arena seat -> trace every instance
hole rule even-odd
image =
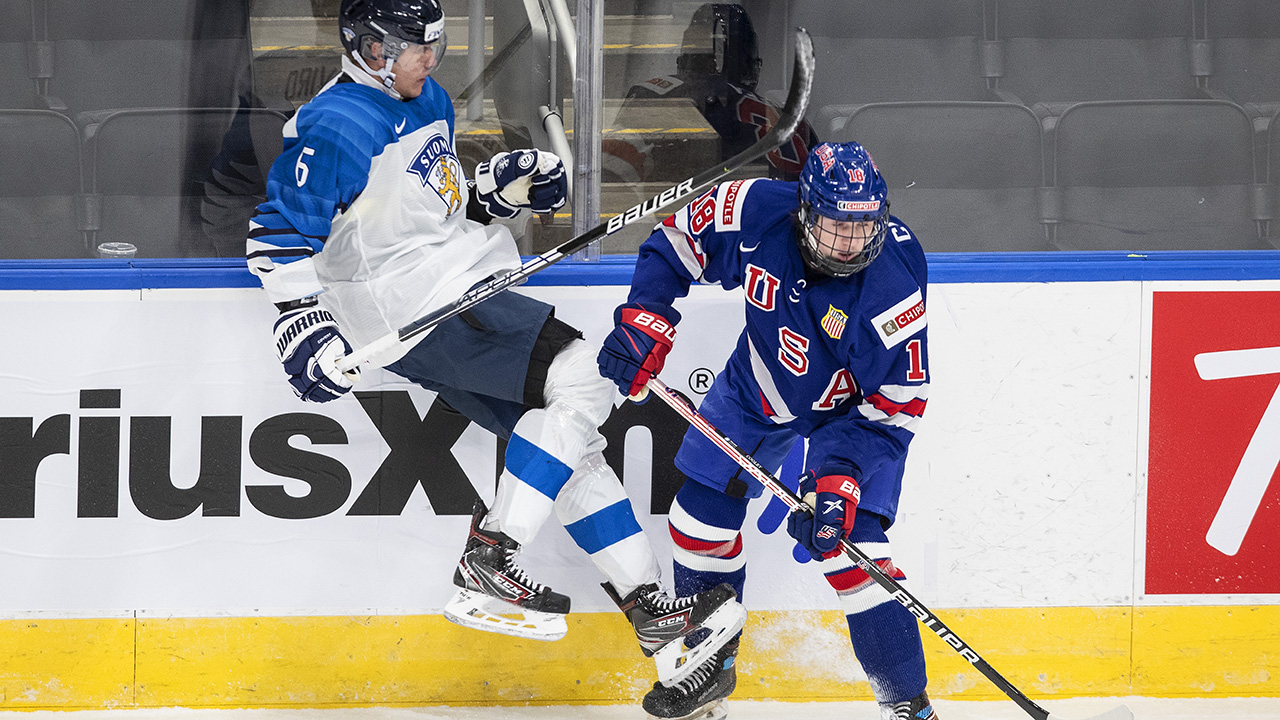
[[[1245,249],[1265,247],[1258,228],[1260,215],[1255,196],[1252,123],[1242,108],[1230,102],[1214,100],[1084,102],[1069,106],[1058,121],[1053,150],[1053,200],[1046,215],[1056,246],[1070,250],[1178,250]]]
[[[77,130],[69,118],[55,112],[39,110],[0,110],[0,155],[5,161],[0,168],[0,259],[28,258],[32,259],[86,257],[87,253],[78,229],[77,198],[81,191],[81,155]]]
[[[1280,210],[1280,109],[1272,117],[1269,124],[1269,131],[1265,147],[1265,177],[1260,189],[1258,202],[1261,209],[1263,235],[1272,247],[1280,248],[1280,218],[1276,217]]]
[[[132,107],[235,107],[241,96],[248,96],[251,83],[248,0],[168,0],[161,4],[151,0],[42,0],[48,4],[48,31],[54,54],[54,72],[48,92],[64,101],[74,118],[79,112]]]
[[[875,2],[860,0],[835,5],[817,0],[796,0],[792,6],[791,24],[807,28],[811,34],[817,60],[810,108],[815,112],[828,105],[842,105],[894,101],[933,100],[985,100],[989,95],[981,63],[980,42],[983,36],[982,0],[932,0],[917,2]]]
[[[1245,0],[1201,0],[1205,5],[1204,33],[1210,50],[1211,64],[1207,82],[1209,88],[1239,103],[1255,103],[1267,108],[1267,116],[1280,107],[1280,3]]]
[[[854,107],[843,123],[832,123],[831,138],[838,141],[856,140],[866,146],[888,183],[891,211],[913,229],[927,251],[1024,251],[1053,249],[1046,240],[1037,205],[1043,182],[1040,128],[1034,115],[1024,106],[991,102],[907,102],[872,104]]]
[[[0,108],[13,109],[32,109],[37,107],[36,80],[32,64],[36,38],[33,27],[33,13],[32,0],[0,0],[0,70]]]
[[[186,109],[126,109],[108,114],[84,130],[89,189],[97,209],[91,221],[91,243],[121,241],[136,244],[139,257],[243,256],[248,220],[255,206],[264,199],[266,172],[281,150],[285,114],[273,110],[253,109],[190,108]]]
[[[1138,0],[1130,3],[1111,0],[1004,0],[995,8],[996,41],[1002,49],[1005,70],[1000,86],[1029,106],[1038,103],[1065,103],[1094,100],[1189,98],[1202,97],[1191,74],[1190,45],[1192,23],[1191,0]]]

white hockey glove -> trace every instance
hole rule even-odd
[[[360,376],[358,367],[346,372],[339,371],[336,365],[338,359],[351,352],[351,347],[338,330],[337,323],[329,312],[319,307],[312,298],[310,302],[282,304],[281,313],[274,326],[275,348],[295,393],[305,401],[326,402],[336,399],[349,391]]]
[[[538,150],[517,150],[498,154],[477,166],[475,176],[477,198],[491,216],[498,218],[511,218],[523,208],[529,208],[537,214],[550,213],[564,206],[568,190],[567,177],[561,160],[554,154]]]

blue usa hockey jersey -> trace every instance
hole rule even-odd
[[[809,439],[808,466],[816,468],[829,461],[851,465],[859,481],[902,461],[927,403],[929,380],[926,323],[926,263],[922,248],[906,225],[891,217],[883,251],[866,269],[842,279],[808,273],[794,238],[797,183],[759,179],[719,184],[658,225],[641,247],[628,301],[652,305],[670,305],[696,282],[744,289],[746,327],[718,382],[734,377],[742,406],[753,409],[764,422],[778,423]]]

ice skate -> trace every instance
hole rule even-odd
[[[565,617],[570,608],[570,598],[534,581],[513,561],[520,548],[520,544],[501,532],[483,530],[481,526],[487,510],[482,502],[477,501],[466,546],[454,574],[453,583],[460,588],[444,609],[444,616],[452,622],[475,629],[539,640],[558,640],[568,632]]]
[[[880,703],[881,720],[938,720],[926,692],[922,692],[921,694],[909,701],[894,703]]]
[[[719,720],[728,716],[723,703],[736,687],[736,670],[734,665],[738,649],[738,640],[735,638],[702,664],[696,666],[686,679],[670,687],[657,683],[643,699],[642,707],[650,717],[665,720]]]
[[[654,583],[640,586],[623,598],[619,597],[609,583],[603,583],[604,589],[629,619],[645,656],[654,658],[661,684],[669,687],[677,684],[694,672],[696,668],[736,636],[746,622],[746,609],[736,601],[736,592],[726,583],[693,596],[672,599]],[[694,634],[705,637],[694,647],[686,647],[685,639]]]

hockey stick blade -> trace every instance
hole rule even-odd
[[[991,666],[935,615],[851,542],[840,540],[841,550],[897,601],[905,607],[917,620],[973,666],[1035,720],[1063,720],[1040,707],[1014,686]],[[801,510],[812,513],[811,509],[768,470],[700,415],[688,398],[668,387],[658,378],[650,378],[646,385],[675,411],[782,501],[790,511]],[[1088,720],[1132,720],[1132,713],[1124,705]]]
[[[773,127],[751,146],[724,162],[669,188],[525,263],[518,268],[469,290],[456,300],[354,351],[336,362],[338,369],[346,372],[400,343],[432,330],[442,322],[463,312],[504,290],[522,283],[534,274],[570,256],[594,242],[644,218],[672,208],[690,196],[718,182],[742,167],[765,156],[790,138],[803,118],[809,103],[815,63],[811,39],[805,29],[799,27],[795,32],[795,53],[792,77],[786,100]]]

